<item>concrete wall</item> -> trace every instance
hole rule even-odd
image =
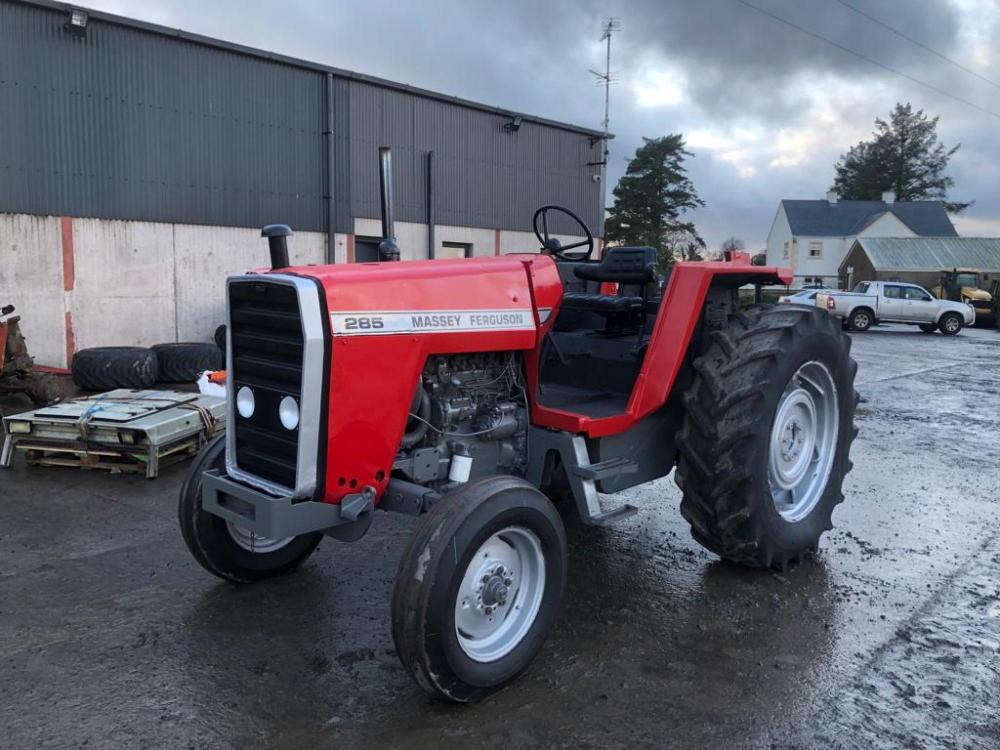
[[[267,246],[256,229],[0,214],[0,304],[14,303],[18,310],[31,353],[40,364],[67,366],[72,351],[95,346],[152,344],[175,341],[209,341],[224,315],[224,281],[227,275],[267,264]],[[294,263],[322,263],[325,257],[326,234],[302,232],[293,236],[289,249]],[[346,256],[346,236],[337,236],[338,249]]]
[[[64,286],[60,219],[56,217],[40,217],[25,215],[0,214],[0,306],[13,303],[22,317],[21,325],[29,348],[39,362],[52,365],[64,365],[66,354],[65,320],[67,308]]]
[[[111,220],[0,214],[0,304],[14,303],[20,313],[30,350],[40,365],[67,366],[74,351],[95,346],[130,345],[148,346],[171,341],[209,341],[224,316],[224,280],[228,275],[268,265],[267,246],[257,229]],[[471,243],[474,255],[484,257],[515,252],[538,252],[539,242],[531,232],[435,225],[435,242],[439,250],[444,242]],[[326,234],[316,232],[297,232],[288,244],[294,264],[325,263]],[[427,258],[427,225],[397,221],[395,229],[404,260]],[[335,257],[338,264],[349,261],[354,237],[339,233],[335,237]],[[362,236],[379,236],[382,228],[377,220],[355,219],[355,234]],[[564,244],[582,238],[559,235]]]

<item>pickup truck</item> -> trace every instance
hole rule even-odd
[[[975,310],[970,304],[938,299],[921,286],[899,282],[868,281],[857,284],[852,292],[820,292],[816,297],[815,304],[826,309],[830,314],[843,318],[853,331],[866,331],[877,322],[891,322],[918,325],[923,332],[930,333],[938,330],[947,335],[956,335],[965,325],[972,325],[975,320]]]

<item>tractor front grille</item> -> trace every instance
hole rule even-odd
[[[229,309],[232,398],[236,398],[242,387],[250,388],[254,397],[254,411],[249,418],[242,417],[234,405],[231,413],[234,421],[229,428],[235,432],[235,462],[239,469],[290,490],[296,487],[299,429],[288,430],[280,423],[279,403],[289,395],[300,404],[303,380],[304,337],[297,288],[291,285],[264,281],[240,280],[229,283]]]

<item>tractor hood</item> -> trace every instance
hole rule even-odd
[[[983,302],[990,302],[992,298],[989,292],[981,289],[970,287],[963,287],[961,291],[962,296],[969,300]]]

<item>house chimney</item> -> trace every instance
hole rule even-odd
[[[826,193],[826,199],[831,206],[837,205],[839,197],[837,192],[831,190]]]
[[[893,205],[896,199],[896,195],[894,191],[884,191],[882,194],[882,201],[889,205]]]

